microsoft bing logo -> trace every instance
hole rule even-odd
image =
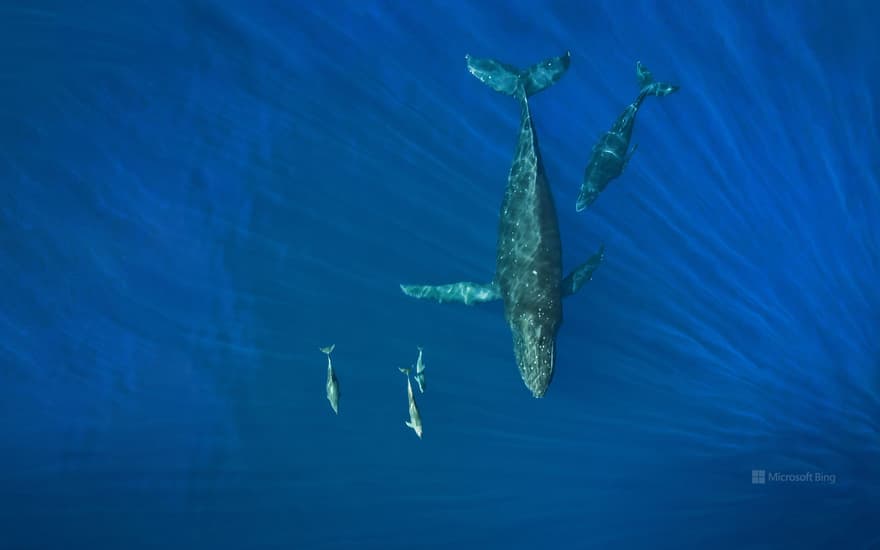
[[[751,472],[751,483],[755,485],[763,485],[771,483],[790,482],[819,484],[832,485],[836,484],[837,478],[836,474],[820,472],[789,472],[767,471],[763,469],[753,469]]]

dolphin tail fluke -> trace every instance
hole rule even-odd
[[[494,90],[507,95],[518,96],[524,91],[526,98],[550,87],[562,77],[570,65],[570,51],[562,55],[547,59],[523,70],[490,58],[476,58],[466,54],[467,67],[471,74]]]
[[[433,286],[429,285],[399,285],[405,295],[421,299],[431,299],[440,302],[455,302],[467,305],[493,301],[501,298],[497,287],[494,283],[486,284],[480,284],[469,282],[459,282],[450,284]]]
[[[400,372],[401,372],[408,377],[411,371],[409,368],[401,368],[399,367]]]
[[[563,281],[562,286],[563,296],[570,296],[577,292],[591,279],[594,272],[601,264],[604,259],[605,245],[603,244],[596,253],[585,262],[569,274]]]
[[[678,85],[662,82],[655,82],[651,73],[640,61],[636,61],[636,71],[640,89],[640,96],[654,95],[657,96],[666,96],[676,91],[680,88]]]
[[[322,352],[329,356],[335,348],[335,344],[332,344],[332,345],[324,347],[319,348],[321,352]]]

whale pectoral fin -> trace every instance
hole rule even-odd
[[[591,279],[594,272],[602,262],[604,258],[605,247],[604,244],[600,246],[599,250],[584,263],[571,272],[562,282],[563,297],[572,295],[579,291],[582,286]]]
[[[469,282],[460,282],[450,284],[433,286],[429,285],[399,285],[405,295],[421,299],[431,299],[440,302],[455,302],[467,305],[478,303],[489,302],[500,299],[500,294],[497,287],[494,283],[484,284]]]
[[[621,169],[621,172],[625,169],[638,147],[639,143],[636,143],[625,157],[623,165]]]

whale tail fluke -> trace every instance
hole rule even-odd
[[[668,95],[680,89],[678,85],[662,82],[655,82],[651,73],[640,61],[636,61],[636,71],[640,89],[640,96],[654,95],[660,97]]]
[[[518,96],[524,91],[526,98],[548,88],[559,80],[564,75],[570,64],[570,51],[562,55],[544,60],[523,70],[490,58],[476,58],[469,55],[465,55],[469,72],[482,82],[494,90],[507,95]]]

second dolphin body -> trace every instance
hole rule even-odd
[[[512,333],[514,353],[522,380],[534,397],[544,397],[553,375],[556,357],[556,335],[562,320],[562,298],[578,291],[602,262],[604,247],[564,279],[562,271],[562,254],[557,215],[551,191],[546,178],[530,111],[528,98],[557,82],[569,67],[571,54],[567,53],[521,70],[493,59],[482,59],[466,56],[469,71],[479,80],[498,92],[514,97],[520,106],[520,126],[516,148],[502,205],[498,229],[495,278],[488,283],[461,282],[437,286],[425,285],[400,285],[403,293],[417,298],[456,302],[467,304],[502,300],[506,319]]]

